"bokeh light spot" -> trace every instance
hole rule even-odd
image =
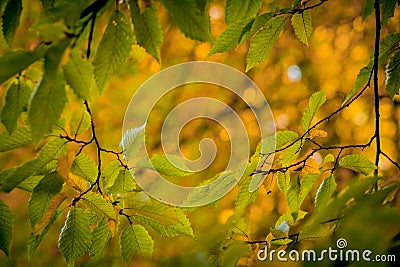
[[[292,82],[296,82],[300,81],[302,77],[302,73],[300,67],[296,65],[291,65],[287,70],[288,79]]]

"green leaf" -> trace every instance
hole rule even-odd
[[[400,52],[396,52],[389,60],[388,64],[387,64],[385,69],[386,75],[385,88],[392,98],[397,94],[399,94],[400,84]]]
[[[1,116],[2,122],[5,126],[10,135],[14,130],[17,125],[17,121],[19,117],[22,112],[27,110],[28,104],[29,99],[31,92],[30,88],[24,83],[17,82],[19,83],[14,83],[8,88],[7,93],[5,100],[5,103],[1,112]]]
[[[363,10],[362,21],[366,21],[364,20],[368,17],[373,13],[374,9],[374,0],[366,0],[366,2],[365,6]]]
[[[44,214],[48,208],[51,202],[52,198],[60,192],[64,182],[57,172],[45,175],[44,177],[38,184],[34,189],[29,199],[28,204],[28,211],[29,219],[32,229],[38,223],[40,222]]]
[[[131,17],[134,27],[134,31],[138,44],[145,48],[147,52],[155,58],[160,63],[160,53],[159,48],[163,41],[163,35],[160,23],[159,23],[157,15],[157,11],[154,5],[149,6],[151,7],[146,7],[142,14],[140,11],[139,6],[136,0],[130,0],[129,2]]]
[[[45,46],[38,46],[34,51],[22,50],[14,50],[4,53],[0,58],[0,83],[4,82],[13,76],[17,74],[28,67],[33,63],[44,56],[48,48]],[[8,1],[11,2],[13,1]]]
[[[320,166],[322,167],[328,163],[329,162],[334,162],[335,158],[334,158],[333,154],[329,153],[331,154],[327,154],[324,159]]]
[[[139,151],[141,147],[145,144],[145,128],[146,124],[143,124],[143,125],[139,127],[135,127],[130,129],[125,132],[120,143],[120,147],[122,148],[124,157],[127,162],[128,162],[134,158]]]
[[[296,159],[300,152],[302,147],[302,143],[301,140],[298,140],[286,149],[284,150],[284,154],[282,160],[282,166],[288,166]]]
[[[30,260],[34,254],[36,250],[42,241],[44,237],[47,233],[51,226],[61,213],[62,212],[56,212],[51,218],[47,225],[46,226],[43,230],[40,235],[34,235],[34,233],[32,231],[28,239],[27,250],[28,257]]]
[[[260,158],[261,147],[265,139],[260,143],[259,143],[253,155],[251,156],[250,161],[251,162],[246,163],[244,172],[239,180],[239,185],[243,184],[243,182],[247,180],[245,179],[250,176],[255,171],[259,164]]]
[[[248,206],[255,201],[259,191],[255,190],[251,191],[250,192],[249,187],[251,184],[251,179],[248,179],[241,187],[237,197],[235,201],[235,216],[238,217],[242,217],[247,206]]]
[[[287,212],[281,215],[278,219],[275,224],[275,228],[276,228],[280,225],[285,221],[290,225],[295,223],[295,221],[290,211]],[[299,210],[297,214],[296,222],[304,218],[308,213],[304,211],[300,210]]]
[[[45,165],[51,161],[57,159],[60,155],[65,155],[67,151],[66,149],[67,143],[64,139],[59,138],[56,138],[49,140],[49,142],[45,144],[39,152],[38,160],[40,163]]]
[[[49,6],[52,7],[45,11],[38,23],[44,22],[47,23],[59,24],[60,19],[64,25],[70,28],[71,32],[73,27],[77,30],[81,30],[80,26],[84,26],[88,24],[88,18],[80,23],[78,21],[86,16],[83,13],[88,3],[87,1],[77,1],[55,0],[46,0],[53,2]],[[90,1],[95,5],[99,2],[103,2],[103,6],[108,2],[103,0],[99,1]],[[101,15],[102,11],[100,9],[102,6],[94,10],[96,14]],[[45,10],[48,7],[44,7]],[[87,34],[85,37],[87,38]],[[79,45],[75,46],[78,47]]]
[[[320,211],[317,215],[317,217],[314,222],[319,227],[321,222],[334,218],[337,218],[343,211],[345,207],[349,202],[350,199],[360,199],[365,193],[374,184],[378,181],[378,177],[365,177],[367,178],[359,179],[352,183],[344,193],[337,197],[331,202],[324,209],[320,209]]]
[[[284,131],[280,131],[276,132],[276,147],[277,149],[281,149],[284,145],[294,140],[298,137],[298,134],[295,132],[286,130]]]
[[[329,199],[335,190],[337,185],[336,183],[333,175],[331,175],[322,182],[319,187],[316,194],[315,202],[315,206],[318,212],[324,209],[325,209],[328,204]]]
[[[54,2],[57,0],[41,0],[41,3],[44,10],[46,11],[50,9],[54,6]]]
[[[288,189],[290,185],[290,171],[289,173],[288,171],[283,173],[281,172],[279,173],[277,177],[277,182],[278,186],[283,193],[286,194]]]
[[[388,58],[396,49],[400,42],[400,33],[396,32],[388,35],[380,42],[379,53],[379,65],[382,65]]]
[[[282,149],[284,145],[294,140],[299,136],[296,132],[290,131],[284,130],[286,131],[276,131],[274,135],[266,137],[262,140],[261,144],[260,153],[263,154],[267,154],[272,153],[277,150]]]
[[[132,175],[129,170],[120,170],[118,175],[115,180],[114,184],[109,188],[108,193],[117,195],[118,194],[123,194],[132,191],[137,188],[137,186]]]
[[[295,140],[298,136],[299,135],[295,132],[286,130],[284,131],[279,131],[275,133],[276,137],[276,149],[280,149],[284,147],[283,146],[290,142]]]
[[[226,4],[225,15],[225,19],[227,24],[230,25],[237,22],[237,21],[246,20],[255,17],[260,9],[263,2],[263,0],[227,0]]]
[[[67,197],[63,192],[54,196],[51,200],[45,212],[39,222],[34,226],[33,230],[33,234],[36,235],[42,235],[43,231],[47,231],[46,229],[49,225],[55,215],[58,216],[57,214],[61,212],[62,211],[58,210],[60,206],[67,198]]]
[[[270,243],[273,245],[281,246],[282,245],[286,245],[292,242],[293,242],[293,240],[288,238],[285,238],[283,239],[274,240]]]
[[[68,29],[65,24],[49,22],[40,22],[35,24],[29,29],[34,32],[35,32],[38,38],[44,42],[53,42],[61,40],[65,38],[68,31]]]
[[[258,173],[260,174],[255,174],[251,177],[250,182],[248,189],[249,192],[255,192],[261,185],[265,179],[266,178],[266,174],[264,174]]]
[[[288,204],[292,213],[297,213],[299,210],[301,205],[313,186],[317,180],[319,176],[319,174],[307,174],[306,176],[299,181],[298,176],[292,178],[292,180],[289,187],[287,191],[287,198]]]
[[[132,27],[124,13],[120,11],[112,12],[112,14],[104,34],[101,40],[95,57],[93,63],[96,82],[100,92],[101,93],[110,77],[111,77],[126,60],[129,56],[133,43],[134,43]]]
[[[85,204],[94,212],[103,218],[117,219],[116,218],[116,211],[113,206],[110,202],[103,198],[103,196],[97,193],[93,192],[89,192],[83,196],[85,197],[81,198],[83,199]]]
[[[247,61],[246,72],[253,68],[255,64],[264,61],[268,56],[274,44],[278,38],[285,25],[285,17],[275,17],[267,22],[263,29],[260,30],[251,42],[249,50],[247,57]]]
[[[76,137],[77,135],[82,133],[88,129],[91,125],[91,119],[90,114],[86,111],[81,112],[83,113],[74,113],[70,121],[69,122],[69,129],[72,136]]]
[[[308,46],[308,39],[312,34],[313,29],[312,24],[312,18],[310,10],[306,10],[303,12],[294,14],[291,21],[294,29],[294,31],[299,40]]]
[[[104,169],[101,174],[102,182],[103,186],[108,189],[109,188],[114,185],[115,180],[119,174],[121,167],[120,162],[117,160],[113,160],[115,161],[111,161]]]
[[[238,266],[238,262],[240,258],[244,257],[248,257],[250,253],[250,246],[244,242],[242,241],[237,241],[230,245],[223,250],[223,255],[221,255],[223,263],[217,266],[221,266],[228,267],[233,267]]]
[[[90,158],[86,155],[84,154],[79,154],[74,160],[71,167],[70,171],[75,174],[83,178],[87,181],[93,184],[96,181],[98,173],[97,164]]]
[[[133,218],[138,221],[145,225],[149,226],[161,235],[167,237],[175,237],[184,234],[194,238],[193,233],[190,222],[182,211],[178,209],[170,207],[166,208],[165,206],[154,206],[145,205],[141,209]]]
[[[9,257],[11,246],[12,238],[12,234],[14,223],[14,216],[8,206],[1,200],[0,201],[0,249]]]
[[[90,248],[92,241],[90,229],[90,222],[88,213],[79,208],[74,208],[68,212],[67,218],[64,225],[61,230],[60,237],[58,243],[61,252],[68,264],[73,263],[79,257],[84,255],[86,251]]]
[[[181,160],[180,157],[173,155],[160,154],[156,154],[151,156],[150,161],[147,159],[143,159],[138,162],[136,166],[139,167],[143,167],[154,170],[158,172],[163,175],[177,177],[181,177],[190,175],[195,173],[187,167]]]
[[[339,166],[350,169],[363,174],[367,175],[377,168],[369,159],[365,156],[361,154],[352,154],[354,155],[349,155],[342,157],[339,161]]]
[[[267,12],[269,13],[264,13],[251,20],[250,21],[242,30],[241,34],[239,38],[239,45],[241,45],[252,36],[256,33],[273,17],[274,13],[272,12]]]
[[[167,228],[173,229],[177,232],[191,237],[194,238],[194,235],[193,230],[191,226],[191,224],[189,220],[183,212],[179,208],[176,210],[178,219],[178,223],[170,226]]]
[[[32,142],[32,141],[31,133],[28,127],[17,126],[17,127],[10,136],[7,132],[4,132],[0,133],[0,152],[3,152],[15,149],[26,145]]]
[[[196,187],[190,192],[181,206],[186,207],[193,207],[201,205],[205,205],[210,202],[204,203],[205,199],[214,201],[207,205],[215,205],[218,200],[238,183],[238,179],[237,174],[231,171],[226,171],[219,173],[212,178],[202,182],[198,187]],[[214,183],[212,182],[218,179],[219,183]],[[258,159],[256,162],[258,163]],[[246,166],[249,167],[249,165]]]
[[[252,27],[256,20],[255,18],[248,20],[247,22],[242,28],[239,36],[237,41],[238,45],[239,46],[240,46],[252,36],[251,31]]]
[[[50,141],[41,149],[37,158],[33,160],[27,162],[21,166],[16,168],[12,169],[11,173],[1,182],[1,190],[5,192],[9,192],[32,175],[40,173],[45,167],[49,163],[60,156],[66,154],[66,141],[60,138],[55,138]]]
[[[388,20],[392,17],[394,16],[394,14],[396,3],[399,0],[385,0],[383,1],[382,2],[382,23],[383,25],[387,24]]]
[[[306,197],[319,177],[321,175],[319,174],[307,174],[307,175],[303,177],[300,181],[300,192],[299,197],[301,202],[303,202]]]
[[[210,51],[207,56],[209,56],[216,53],[220,53],[227,52],[233,49],[238,43],[241,32],[248,22],[246,21],[239,21],[228,26],[223,33],[220,34],[217,39],[214,43]]]
[[[4,11],[2,15],[2,26],[3,34],[7,43],[11,46],[13,42],[15,34],[20,22],[20,18],[22,11],[22,0],[9,0],[6,5]]]
[[[300,4],[301,4],[301,0],[293,0],[292,5],[291,3],[291,8],[293,8]]]
[[[4,5],[7,3],[7,0],[0,0],[0,12],[4,11],[3,10]]]
[[[69,59],[67,63],[63,67],[64,72],[67,83],[70,85],[74,92],[77,96],[83,99],[89,99],[90,95],[90,90],[92,83],[93,75],[93,71],[92,66],[89,61],[85,58],[83,56],[77,49],[71,50]]]
[[[196,40],[203,41],[212,42],[212,37],[210,31],[210,21],[208,13],[201,9],[199,5],[193,0],[183,0],[179,1],[171,0],[160,0],[167,9],[174,22],[179,29],[183,33],[189,38]]]
[[[120,236],[120,243],[121,255],[123,259],[126,263],[129,263],[134,255],[139,255],[144,256],[151,257],[152,253],[153,253],[154,241],[143,226],[137,225],[131,225],[128,227],[123,229]]]
[[[158,222],[163,225],[166,226],[177,224],[179,221],[177,215],[177,208],[172,207],[158,202],[146,202],[148,201],[143,202],[136,199],[137,200],[129,203],[125,203],[128,208],[133,210],[133,214],[139,214],[143,216],[151,219]]]
[[[91,246],[89,250],[89,254],[90,254],[92,258],[97,258],[95,259],[101,258],[102,255],[105,247],[106,247],[107,243],[111,237],[112,236],[106,221],[100,221],[97,226],[93,229],[92,238],[92,242]]]
[[[53,126],[57,123],[60,117],[67,100],[66,94],[64,86],[64,82],[60,76],[50,76],[45,74],[44,78],[40,82],[36,89],[34,91],[29,112],[29,121],[31,124],[32,134],[33,140],[37,143],[48,133],[52,130]]]
[[[290,185],[287,192],[286,196],[288,204],[289,207],[291,212],[293,213],[298,211],[301,204],[299,197],[300,191],[300,184],[298,180],[298,176],[296,176],[291,179]]]
[[[347,94],[343,103],[342,102],[342,106],[346,103],[363,87],[369,80],[372,74],[373,62],[373,60],[370,60],[368,65],[362,68],[359,72],[357,76],[356,81],[354,85],[350,91]]]
[[[325,103],[326,99],[326,93],[325,89],[315,93],[310,97],[309,103],[306,109],[303,114],[302,121],[302,126],[304,131],[307,131],[309,128],[313,118],[320,107]]]
[[[34,175],[32,176],[31,176],[24,181],[20,183],[17,187],[18,188],[27,192],[32,192],[33,190],[44,176],[45,175]]]

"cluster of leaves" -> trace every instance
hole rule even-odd
[[[0,58],[0,83],[8,87],[1,116],[5,131],[0,134],[0,151],[5,152],[33,143],[38,154],[36,158],[0,173],[0,190],[5,193],[17,188],[30,192],[28,211],[32,232],[28,242],[28,255],[32,256],[53,223],[67,213],[58,244],[61,252],[69,265],[87,252],[94,258],[101,257],[108,240],[118,233],[122,257],[127,263],[135,256],[151,256],[154,243],[147,230],[152,229],[164,236],[173,237],[183,234],[193,237],[193,231],[183,210],[165,205],[149,198],[133,180],[130,168],[122,160],[123,155],[128,161],[135,156],[142,143],[144,126],[127,131],[121,142],[122,152],[105,149],[99,142],[89,102],[92,95],[102,93],[109,79],[127,59],[134,44],[140,45],[157,60],[161,61],[159,48],[164,39],[156,8],[166,8],[175,25],[188,37],[200,41],[212,41],[207,6],[209,1],[174,0],[146,1],[128,0],[121,3],[106,0],[84,1],[42,1],[43,11],[33,28],[37,33],[38,45],[34,50],[18,49],[4,53]],[[400,92],[399,33],[391,33],[379,44],[368,66],[361,69],[354,86],[350,91],[342,106],[325,118],[313,123],[316,113],[326,100],[324,89],[311,96],[302,120],[303,133],[281,131],[261,141],[239,182],[239,193],[235,202],[235,213],[228,223],[229,229],[225,239],[221,240],[213,252],[211,261],[217,265],[234,266],[240,258],[247,257],[252,261],[258,243],[283,247],[301,240],[329,236],[336,230],[338,221],[366,199],[373,198],[383,213],[389,214],[382,204],[389,194],[399,189],[395,186],[378,188],[377,166],[362,154],[346,153],[371,146],[379,137],[379,128],[367,143],[344,146],[322,146],[318,140],[328,134],[319,126],[356,101],[370,86],[372,75],[382,64],[386,63],[386,89],[392,97]],[[226,29],[216,40],[209,54],[224,52],[250,41],[246,70],[250,70],[258,63],[266,59],[289,19],[296,35],[301,42],[307,45],[313,30],[311,11],[328,1],[322,0],[316,4],[307,6],[307,1],[294,0],[290,7],[260,14],[263,0],[227,0],[226,5]],[[279,218],[264,240],[249,241],[250,223],[246,216],[246,208],[255,201],[261,185],[270,191],[275,180],[286,199],[290,210]],[[22,0],[7,0],[0,3],[3,26],[2,31],[6,41],[12,47],[22,11]],[[9,255],[14,222],[12,212],[0,199],[0,249]],[[186,168],[174,168],[166,155],[153,155],[150,165],[147,160],[138,161],[138,166],[154,169],[166,176],[185,176],[192,172]],[[375,173],[373,177],[358,180],[351,186],[334,196],[336,188],[335,175],[339,168],[346,168],[364,175]],[[95,57],[91,57],[91,48],[96,21],[108,15],[109,21],[96,50]],[[72,93],[83,103],[81,110],[67,119],[63,111]],[[382,1],[382,21],[384,25],[393,15],[397,0]],[[314,187],[318,188],[313,198],[315,209],[311,211],[302,210],[303,203]],[[363,15],[364,19],[379,9],[372,0],[367,0]],[[97,162],[83,152],[89,146],[95,146],[97,153]],[[116,159],[103,167],[101,157],[105,153],[115,155]],[[324,153],[324,160],[319,165],[312,157],[318,152]],[[222,175],[231,176],[231,172],[218,175],[206,183]],[[219,186],[232,187],[231,182]],[[85,139],[89,131],[92,138]],[[382,150],[377,156],[386,155]],[[121,222],[125,217],[128,224]]]
[[[325,89],[315,93],[309,98],[309,103],[303,114],[301,125],[304,131],[301,135],[289,130],[279,131],[261,141],[247,166],[246,173],[239,182],[239,191],[235,204],[235,215],[229,220],[226,238],[219,242],[215,248],[211,259],[213,263],[219,266],[235,266],[240,258],[246,258],[249,266],[255,261],[260,245],[272,246],[278,250],[285,249],[289,245],[294,245],[301,241],[332,236],[337,230],[339,223],[366,203],[374,202],[374,208],[382,212],[382,220],[376,224],[392,227],[398,223],[399,213],[391,209],[387,199],[390,194],[395,194],[399,189],[398,184],[385,185],[378,189],[381,180],[377,176],[378,167],[363,154],[353,153],[354,150],[363,150],[379,139],[379,128],[367,143],[346,145],[322,146],[318,140],[327,136],[327,132],[320,128],[321,124],[351,105],[355,101],[371,86],[373,73],[386,62],[386,75],[385,88],[391,97],[400,93],[400,65],[398,59],[400,39],[399,33],[391,33],[378,44],[379,50],[372,54],[369,64],[361,69],[354,85],[346,96],[342,106],[327,116],[313,123],[314,117],[326,100]],[[209,54],[227,52],[250,39],[250,45],[247,56],[247,71],[266,59],[285,26],[287,19],[291,18],[291,24],[298,39],[307,46],[313,30],[311,10],[323,4],[323,0],[316,4],[307,6],[307,1],[294,1],[289,8],[276,8],[276,11],[258,14],[263,1],[234,1],[227,1],[226,18],[227,28],[216,40]],[[271,191],[275,182],[285,197],[290,210],[280,216],[263,240],[248,240],[251,235],[250,223],[245,214],[246,207],[255,202],[260,186],[263,185],[268,195]],[[335,176],[339,168],[345,168],[365,176],[374,175],[367,178],[360,178],[349,186],[338,191]],[[378,1],[378,5],[382,5],[382,22],[384,26],[393,15],[397,1]],[[375,11],[379,12],[373,1],[368,0],[363,13],[363,21]],[[307,196],[312,198],[315,207],[311,210],[301,210]],[[377,157],[384,155],[399,169],[399,165],[378,148]],[[312,157],[318,152],[325,156],[320,164]],[[234,13],[235,19],[229,17]],[[381,28],[380,21],[377,26]]]
[[[150,199],[136,184],[127,166],[122,160],[122,152],[104,149],[98,140],[89,102],[92,96],[103,92],[108,80],[127,61],[133,44],[139,45],[160,62],[160,46],[163,41],[163,33],[158,19],[157,8],[165,7],[175,25],[189,38],[202,41],[211,41],[209,18],[206,9],[207,1],[186,1],[182,3],[170,0],[163,0],[159,2],[130,0],[121,2],[104,0],[86,1],[40,1],[42,11],[38,20],[31,28],[37,35],[34,42],[39,44],[32,50],[15,48],[15,36],[20,23],[23,7],[22,0],[1,1],[2,34],[11,49],[0,56],[0,83],[7,88],[1,119],[5,129],[0,135],[0,151],[4,153],[33,143],[37,157],[20,166],[16,166],[0,172],[0,191],[9,192],[16,188],[29,192],[28,213],[32,232],[28,241],[28,256],[31,257],[54,222],[63,218],[62,214],[67,213],[64,226],[61,230],[58,245],[68,264],[73,264],[76,259],[88,252],[93,258],[100,258],[110,238],[119,233],[122,258],[128,263],[134,256],[152,256],[154,241],[147,231],[151,229],[163,236],[170,237],[181,235],[194,236],[189,220],[182,211]],[[4,202],[0,200],[0,248],[9,256],[14,222],[12,212]],[[92,44],[97,23],[104,17],[109,19],[94,56],[91,57]],[[132,147],[131,140],[139,140],[136,132],[128,131],[121,143],[127,158],[135,155],[136,148]],[[71,115],[62,113],[73,94],[82,104],[81,110]],[[117,158],[104,167],[100,158],[105,153],[114,154]],[[97,162],[85,154],[87,146],[94,146],[97,152]],[[158,156],[152,164],[163,166],[166,157]],[[86,139],[89,132],[92,138]],[[165,172],[171,173],[167,166]],[[124,217],[129,224],[123,223]]]

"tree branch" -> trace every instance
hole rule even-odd
[[[400,170],[400,165],[392,159],[385,153],[382,151],[379,153],[381,154],[385,157],[394,165]]]
[[[375,0],[374,4],[375,12],[375,35],[374,54],[373,77],[374,101],[375,123],[375,132],[374,136],[376,140],[376,145],[375,164],[378,168],[379,162],[379,158],[381,153],[380,126],[380,113],[379,106],[380,108],[379,95],[378,78],[379,56],[380,32],[381,32],[380,11],[380,0]],[[377,176],[378,174],[378,169],[374,169],[374,175]]]

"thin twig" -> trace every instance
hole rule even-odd
[[[87,49],[86,56],[89,60],[90,57],[91,51],[91,45],[93,38],[94,29],[96,16],[98,14],[94,13],[93,13],[91,18],[91,22],[90,31],[88,39],[88,44]]]
[[[84,102],[86,109],[86,110],[89,114],[91,118],[91,122],[92,140],[95,142],[97,150],[97,155],[98,165],[97,163],[98,172],[95,183],[92,184],[90,190],[97,184],[98,185],[98,189],[101,195],[102,193],[100,186],[101,168],[101,147],[96,134],[95,124],[94,123],[92,113],[88,103],[86,99]]]
[[[400,170],[400,165],[392,159],[385,153],[382,151],[379,153],[388,159],[388,160]]]
[[[379,165],[379,159],[381,152],[380,128],[380,112],[379,107],[380,105],[379,98],[378,76],[379,58],[380,32],[381,32],[380,11],[380,0],[375,0],[374,4],[375,12],[375,35],[374,54],[373,77],[374,101],[375,123],[375,133],[374,135],[376,140],[376,144],[375,165],[378,167]],[[377,176],[378,174],[378,168],[377,169],[374,170],[374,175]]]

